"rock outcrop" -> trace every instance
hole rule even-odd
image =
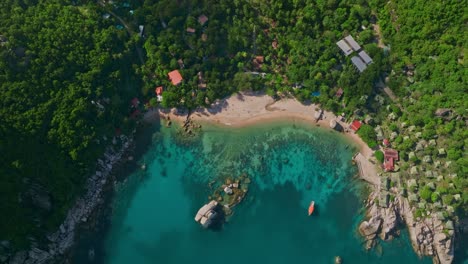
[[[375,245],[375,239],[378,235],[382,240],[388,240],[393,238],[398,226],[401,222],[401,218],[399,212],[399,201],[400,200],[396,199],[392,202],[390,202],[387,208],[378,206],[378,204],[374,202],[376,197],[379,197],[377,193],[373,193],[370,197],[368,205],[368,213],[371,218],[367,221],[363,221],[359,227],[360,233],[365,237],[366,241],[366,248],[369,249]]]
[[[432,256],[435,263],[447,264],[452,263],[454,256],[454,244],[455,232],[452,230],[447,230],[447,226],[452,227],[438,219],[435,213],[423,219],[419,218],[416,219],[412,216],[415,209],[410,207],[408,199],[398,196],[391,202],[387,208],[379,206],[375,201],[380,194],[377,190],[376,192],[371,193],[367,206],[370,219],[361,223],[359,227],[359,230],[366,240],[366,248],[369,249],[376,244],[375,239],[378,235],[383,240],[387,240],[391,239],[399,232],[398,226],[403,223],[407,225],[413,247],[418,255]]]
[[[79,198],[74,205],[69,211],[64,221],[56,232],[50,234],[46,237],[50,242],[47,247],[41,248],[36,246],[29,250],[29,252],[24,251],[18,252],[10,259],[9,264],[41,264],[50,263],[55,259],[64,255],[73,245],[75,237],[75,232],[79,224],[87,221],[99,204],[103,202],[103,190],[109,178],[114,167],[123,160],[124,155],[131,145],[133,141],[122,134],[119,138],[122,144],[118,150],[114,150],[114,146],[110,146],[106,151],[103,158],[98,160],[98,169],[87,181],[86,186],[87,191],[84,196]]]

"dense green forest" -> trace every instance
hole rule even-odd
[[[408,140],[403,139],[409,132],[401,124],[415,127],[425,140],[437,139],[438,146],[444,146],[447,151],[444,161],[452,161],[451,165],[440,172],[446,174],[458,173],[458,177],[446,178],[440,185],[440,193],[447,194],[442,188],[451,189],[450,194],[462,194],[462,200],[454,204],[460,214],[466,214],[468,203],[468,159],[465,148],[468,142],[467,117],[468,102],[467,71],[464,62],[466,51],[466,8],[456,1],[442,4],[435,1],[395,1],[331,0],[323,1],[291,0],[283,1],[249,0],[220,1],[206,0],[87,1],[72,1],[9,0],[0,2],[0,86],[0,152],[6,154],[0,156],[0,214],[9,216],[0,218],[0,239],[8,239],[20,246],[26,245],[25,237],[55,228],[74,199],[82,190],[83,182],[108,143],[102,136],[113,137],[117,128],[125,132],[134,125],[129,117],[129,100],[136,95],[149,106],[178,107],[193,109],[199,106],[208,106],[216,100],[239,90],[263,90],[274,97],[293,96],[304,102],[320,103],[323,107],[351,117],[358,108],[363,113],[356,117],[370,116],[383,127],[385,134],[398,132],[393,144],[400,151],[404,162],[402,171],[419,162],[407,157],[418,141],[412,137]],[[348,57],[344,56],[335,43],[350,33],[374,60],[363,73],[358,73]],[[37,209],[28,195],[32,186],[39,186],[52,198],[52,210]],[[371,147],[378,144],[371,125],[365,125],[361,134]],[[173,70],[179,70],[184,80],[179,86],[173,86],[166,75]],[[398,97],[392,100],[386,96],[379,85],[386,82]],[[157,102],[154,91],[157,86],[164,86],[163,101]],[[440,108],[450,109],[450,116],[437,117],[435,113]],[[426,148],[424,155],[438,156],[438,147]],[[341,98],[335,95],[340,87],[344,92]],[[140,37],[140,25],[145,27]],[[383,33],[377,32],[377,23]]]
[[[102,13],[96,5],[71,5],[66,1],[3,1],[0,5],[0,34],[2,38],[2,46],[0,50],[0,121],[0,213],[0,233],[2,238],[24,245],[27,235],[36,235],[37,230],[52,230],[62,220],[67,209],[81,189],[89,171],[103,151],[106,143],[100,138],[104,135],[113,136],[115,129],[130,126],[124,120],[128,110],[128,99],[132,92],[126,90],[125,83],[132,75],[131,61],[132,55],[127,46],[128,37],[125,31],[118,31],[113,24],[102,20]],[[51,209],[46,203],[41,206],[35,206],[33,196],[48,197],[52,205]]]

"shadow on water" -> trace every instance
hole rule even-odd
[[[221,206],[218,205],[214,210],[217,214],[215,218],[212,220],[213,222],[208,229],[215,232],[219,232],[222,231],[226,220],[226,217],[224,212]]]

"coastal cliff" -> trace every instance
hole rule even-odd
[[[74,244],[76,232],[79,225],[87,222],[99,206],[103,201],[103,191],[110,178],[115,167],[123,161],[127,152],[133,144],[133,139],[122,135],[114,141],[117,143],[108,147],[102,159],[98,159],[96,172],[87,180],[86,187],[86,193],[76,201],[75,205],[70,209],[64,221],[60,226],[58,230],[52,233],[47,236],[48,244],[43,244],[33,243],[29,251],[21,251],[12,256],[7,263],[12,264],[38,264],[53,263],[58,259],[62,259],[68,252]]]
[[[434,263],[440,263],[445,264],[452,263],[454,258],[454,247],[455,233],[453,229],[453,223],[445,224],[434,214],[432,214],[426,218],[414,218],[413,214],[416,208],[410,207],[408,199],[402,196],[395,197],[393,201],[389,202],[388,206],[381,203],[382,194],[378,186],[370,195],[366,204],[368,220],[363,221],[359,226],[359,231],[366,241],[366,249],[371,249],[377,242],[377,237],[384,241],[390,240],[399,235],[400,229],[407,225],[412,245],[417,254],[421,256],[432,256]]]

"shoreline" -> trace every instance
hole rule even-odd
[[[304,105],[295,99],[285,98],[276,101],[272,98],[262,93],[241,94],[239,93],[215,102],[208,108],[199,108],[191,113],[180,111],[176,109],[154,109],[147,112],[142,120],[149,123],[155,123],[163,119],[183,125],[189,122],[210,124],[226,127],[240,128],[252,125],[281,120],[298,120],[323,129],[334,130],[330,125],[330,120],[336,120],[343,130],[342,135],[356,145],[359,151],[353,158],[359,170],[359,178],[367,182],[371,188],[371,192],[364,205],[366,209],[365,219],[359,226],[359,230],[366,243],[366,248],[369,249],[376,245],[378,236],[384,241],[390,240],[398,236],[402,226],[407,226],[409,233],[410,241],[415,252],[420,256],[431,256],[435,263],[451,263],[454,258],[447,255],[436,242],[429,250],[421,246],[421,233],[431,239],[443,230],[422,228],[413,221],[413,213],[408,204],[408,199],[390,190],[386,191],[386,186],[382,186],[381,179],[382,170],[379,166],[374,156],[374,152],[355,132],[348,129],[350,124],[339,120],[335,114],[328,111],[324,111],[319,121],[314,118],[319,106],[314,104]],[[388,200],[389,194],[397,196],[386,206],[380,206],[379,201],[384,197]],[[449,248],[453,250],[453,242]]]
[[[355,161],[360,169],[359,177],[377,189],[380,185],[380,179],[378,175],[379,169],[374,157],[373,158],[374,151],[354,132],[348,129],[350,124],[338,120],[337,116],[333,113],[329,111],[324,111],[319,120],[315,120],[315,114],[320,107],[315,104],[304,105],[295,99],[289,98],[284,98],[277,101],[265,94],[261,93],[244,94],[238,93],[224,99],[218,100],[209,108],[197,108],[188,116],[189,112],[181,112],[174,108],[169,110],[165,109],[156,109],[148,111],[143,118],[144,121],[150,123],[159,122],[160,119],[168,119],[183,125],[189,119],[197,123],[214,125],[218,125],[224,127],[241,128],[257,124],[273,122],[280,120],[289,120],[302,122],[306,124],[328,130],[336,131],[357,146],[358,150],[358,157]],[[340,132],[330,127],[330,120],[335,120],[342,128],[344,132]]]

